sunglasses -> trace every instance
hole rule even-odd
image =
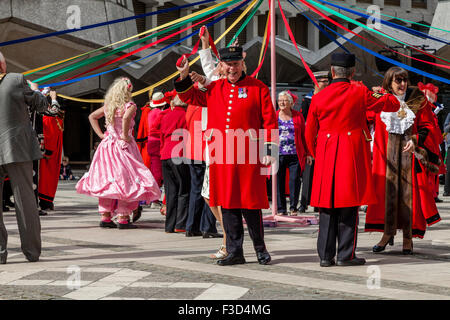
[[[408,79],[406,78],[395,78],[394,80],[397,84],[401,84],[403,82],[407,83],[408,81]]]

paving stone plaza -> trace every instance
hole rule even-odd
[[[414,240],[414,256],[402,256],[401,233],[394,244],[381,254],[373,254],[371,248],[381,238],[379,233],[363,233],[364,213],[360,212],[360,229],[357,254],[368,261],[365,266],[320,268],[316,249],[318,225],[300,226],[279,224],[275,227],[265,227],[266,245],[272,256],[272,264],[264,266],[258,264],[248,234],[244,242],[245,257],[248,264],[224,267],[218,266],[208,257],[219,247],[220,239],[187,238],[184,234],[165,234],[164,229],[164,219],[157,208],[145,207],[141,219],[136,223],[140,228],[133,230],[103,229],[98,227],[97,199],[76,194],[74,181],[62,181],[59,185],[55,201],[55,210],[41,218],[43,249],[40,261],[36,263],[28,263],[20,250],[20,242],[14,211],[3,213],[9,236],[8,245],[8,264],[0,266],[0,299],[28,299],[122,300],[126,299],[165,300],[334,300],[385,300],[400,299],[441,300],[450,298],[450,198],[445,198],[438,206],[442,218],[441,222],[429,228],[423,240]],[[311,216],[315,213],[310,207],[306,214]]]

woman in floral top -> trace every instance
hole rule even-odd
[[[287,215],[287,208],[285,192],[286,178],[286,173],[289,169],[289,183],[290,215],[296,216],[298,212],[297,206],[299,198],[300,184],[300,179],[306,160],[310,165],[313,159],[307,155],[307,151],[305,139],[305,121],[301,112],[298,112],[292,109],[292,108],[298,98],[289,91],[281,91],[278,96],[278,103],[279,109],[277,113],[278,118],[280,147],[279,154],[279,168],[277,177],[278,187],[278,214]]]

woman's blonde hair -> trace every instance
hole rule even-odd
[[[113,123],[115,114],[118,109],[123,114],[125,104],[131,101],[132,95],[131,96],[132,89],[132,85],[130,79],[123,77],[114,80],[111,86],[109,87],[105,96],[104,109],[106,122],[106,126]]]

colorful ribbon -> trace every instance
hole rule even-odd
[[[287,30],[290,38],[300,56],[302,62],[308,74],[316,86],[319,87],[318,83],[314,75],[309,67],[306,63],[298,47],[294,36],[288,22],[286,18],[280,2],[280,0],[278,0],[278,4],[284,23]]]
[[[143,14],[109,21],[90,25],[82,27],[78,29],[68,29],[61,31],[54,32],[41,35],[24,38],[3,42],[0,43],[0,47],[9,45],[31,41],[65,34],[76,32],[113,24],[146,17],[152,15],[166,13],[174,10],[178,10],[192,6],[196,6],[215,1],[213,0],[204,0],[198,2],[170,8],[160,10],[153,12]]]

